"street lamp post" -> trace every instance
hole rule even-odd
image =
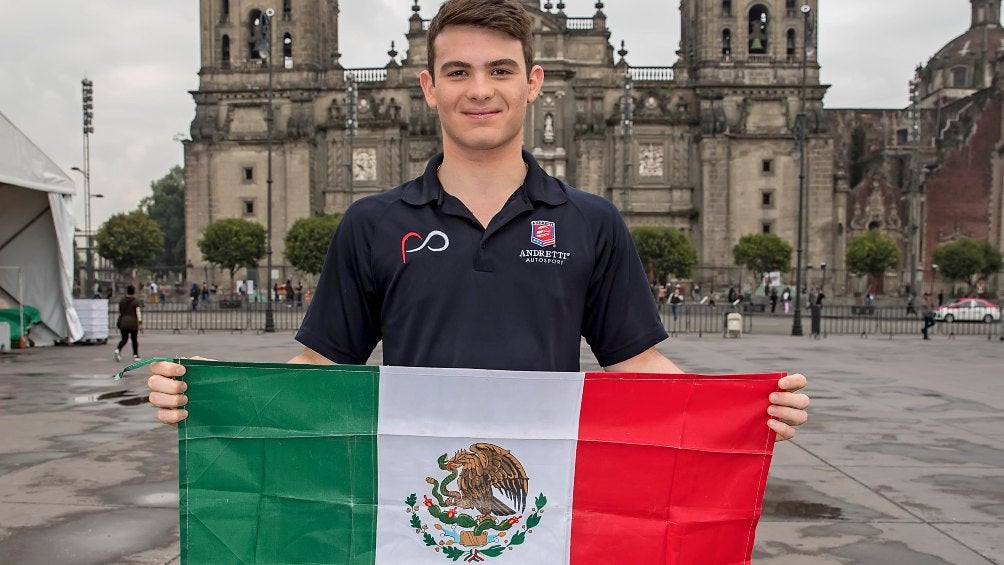
[[[91,227],[90,188],[90,156],[89,135],[94,132],[93,123],[93,82],[85,77],[81,82],[82,88],[83,145],[84,170],[75,167],[71,168],[84,176],[84,202],[86,253],[86,286],[82,298],[92,297],[94,292],[94,273],[93,250]]]
[[[822,279],[821,284],[819,290],[822,294],[824,291],[826,279],[826,273],[827,265],[825,262],[821,262],[820,266],[822,273]]]
[[[629,70],[625,70],[622,80],[622,94],[620,102],[621,129],[620,134],[622,139],[623,157],[624,165],[621,209],[622,213],[628,212],[630,207],[629,192],[631,184],[631,172],[632,168],[631,155],[631,148],[633,129],[634,102],[633,95],[633,81]],[[622,58],[627,54],[622,40],[620,53]]]
[[[810,17],[811,7],[805,3],[801,8],[804,19],[801,70],[802,70],[800,104],[795,126],[800,162],[799,174],[796,267],[796,289],[795,304],[791,335],[796,336],[802,336],[803,332],[801,316],[802,281],[802,266],[806,171],[807,173],[806,134],[807,64],[808,50],[808,45],[810,38]]]
[[[267,206],[266,267],[266,291],[268,298],[266,303],[264,332],[269,333],[275,332],[273,306],[272,287],[267,283],[272,282],[272,186],[273,182],[272,163],[273,107],[272,35],[271,20],[275,13],[274,9],[268,8],[259,18],[257,23],[260,27],[262,40],[265,44],[265,50],[259,49],[259,55],[264,58],[268,74],[266,124],[267,136],[267,175],[266,179],[267,191]]]
[[[351,205],[354,200],[354,139],[358,130],[358,86],[354,74],[350,72],[346,72],[344,77],[346,88],[346,120],[345,125],[346,129],[348,160],[347,165],[347,175],[348,202],[346,205],[346,209]]]
[[[919,68],[914,79],[910,81],[910,116],[911,120],[910,141],[912,142],[910,175],[906,200],[906,213],[907,219],[905,229],[906,235],[905,239],[908,262],[910,293],[916,293],[917,277],[917,260],[918,250],[917,233],[918,229],[917,212],[915,203],[921,181],[920,152],[921,134],[920,111],[920,85]]]
[[[939,267],[937,264],[932,264],[932,277],[930,285],[930,292],[933,296],[934,285]]]
[[[93,246],[90,217],[90,201],[94,198],[103,198],[104,194],[91,194],[89,189],[90,183],[89,173],[81,168],[74,166],[70,170],[80,173],[84,177],[85,195],[85,244],[87,279],[85,283],[88,287],[82,297],[93,296],[95,291],[93,287],[94,283],[94,267],[92,247]]]

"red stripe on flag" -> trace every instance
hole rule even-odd
[[[767,427],[769,396],[784,373],[722,376],[586,373],[583,389],[573,495],[571,562],[575,565],[617,563],[640,565],[738,564],[749,562],[773,448],[774,432]]]

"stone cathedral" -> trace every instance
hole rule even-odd
[[[793,155],[792,130],[801,105],[803,16],[794,0],[764,0],[752,6],[726,0],[684,0],[681,10],[683,34],[679,52],[665,67],[631,67],[623,48],[615,52],[602,2],[596,2],[594,14],[566,15],[564,3],[525,1],[535,20],[535,59],[545,70],[544,93],[528,111],[524,144],[548,171],[583,190],[606,196],[620,208],[629,225],[677,226],[690,236],[704,265],[731,266],[731,247],[742,235],[769,230],[795,243],[799,163]],[[400,60],[392,48],[384,68],[348,69],[339,65],[338,0],[283,0],[272,19],[274,122],[272,147],[274,263],[283,264],[283,235],[296,219],[314,214],[342,212],[352,200],[393,187],[422,173],[427,160],[439,150],[437,117],[424,103],[416,76],[427,64],[425,20],[418,16],[418,1],[406,26],[407,48]],[[185,150],[187,250],[193,265],[202,265],[196,242],[207,223],[225,217],[242,217],[266,223],[267,77],[254,22],[265,8],[258,0],[201,0],[202,56],[196,114]],[[807,62],[808,152],[813,167],[807,180],[808,252],[823,259],[833,246],[832,142],[828,136],[814,51]],[[357,130],[348,128],[347,82],[354,83]]]
[[[849,138],[898,135],[874,124],[903,126],[921,109],[889,110],[890,115],[871,117],[858,111],[825,111],[814,42],[818,0],[681,0],[681,45],[662,67],[630,66],[627,49],[610,45],[611,27],[599,1],[591,14],[567,14],[565,2],[523,0],[535,21],[535,58],[545,71],[544,90],[527,112],[524,145],[550,173],[579,188],[608,198],[620,209],[629,226],[671,226],[685,231],[697,249],[704,278],[733,266],[731,248],[744,235],[769,231],[796,245],[800,186],[804,186],[805,261],[839,269],[852,223],[871,213],[883,216],[876,224],[920,250],[921,237],[887,221],[889,214],[906,214],[892,194],[906,185],[889,174],[894,158],[862,162]],[[284,270],[283,237],[295,220],[312,215],[342,213],[353,200],[394,187],[421,174],[428,159],[440,150],[438,119],[425,105],[417,77],[427,64],[426,31],[429,22],[420,17],[420,0],[414,0],[412,17],[400,24],[407,40],[400,53],[392,42],[384,67],[351,69],[339,64],[339,0],[276,0],[271,25],[271,65],[264,64],[260,20],[269,4],[256,0],[201,0],[201,70],[190,140],[185,142],[187,256],[196,269],[205,265],[196,243],[207,223],[232,216],[266,224],[268,176],[272,178],[273,263]],[[854,167],[861,185],[876,183],[884,192],[869,203],[868,190],[849,185],[847,170]],[[268,131],[268,103],[270,90],[274,117],[270,145]],[[999,0],[971,0],[975,4],[999,4]],[[930,82],[931,95],[943,87]],[[266,156],[271,144],[271,172]]]

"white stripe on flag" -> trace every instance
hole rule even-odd
[[[505,562],[548,565],[567,563],[571,528],[571,500],[583,374],[382,367],[380,377],[378,436],[378,473],[377,564],[442,564],[450,561],[423,541],[423,535],[410,525],[411,515],[405,501],[410,494],[417,494],[418,516],[436,542],[454,539],[454,548],[470,549],[457,544],[460,527],[441,524],[427,512],[422,499],[432,491],[425,477],[441,480],[449,473],[440,469],[436,460],[445,453],[448,458],[478,442],[492,443],[510,451],[522,464],[530,481],[525,508],[519,515],[521,520],[500,539],[487,543],[481,550],[515,535],[534,510],[536,496],[543,493],[548,500],[538,525],[525,535],[525,542],[506,551]],[[477,518],[477,510],[460,510]],[[442,421],[447,414],[451,423],[448,429]],[[515,508],[500,492],[497,497]]]

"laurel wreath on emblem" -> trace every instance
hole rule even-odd
[[[464,473],[470,471],[479,477],[492,476],[477,465],[494,456],[510,459],[512,472],[508,478],[497,477],[488,484],[488,497],[492,496],[491,489],[496,487],[514,501],[514,506],[525,508],[525,487],[527,480],[518,461],[506,450],[491,444],[479,443],[471,446],[471,451],[461,450],[450,460],[445,453],[437,459],[439,468],[450,473],[440,481],[428,476],[425,481],[432,485],[431,496],[424,494],[422,504],[418,504],[418,493],[413,493],[406,498],[406,512],[411,514],[410,525],[426,546],[431,547],[453,561],[476,562],[484,561],[486,557],[497,557],[516,546],[524,543],[527,534],[539,524],[547,499],[542,492],[534,500],[534,506],[529,509],[531,513],[520,525],[522,517],[504,502],[492,497],[490,503],[477,497],[476,486],[464,480]],[[431,528],[419,515],[423,505],[433,520]],[[462,512],[460,508],[472,508],[481,511],[480,517]],[[448,488],[459,476],[461,477],[459,492]],[[507,513],[497,519],[491,512]],[[507,535],[515,527],[515,532]]]

